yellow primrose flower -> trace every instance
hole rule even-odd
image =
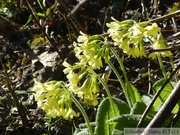
[[[165,40],[161,39],[160,39],[156,41],[155,41],[152,46],[153,49],[162,49],[167,47],[167,44]],[[172,53],[169,51],[163,51],[161,52],[154,52],[149,55],[150,58],[155,59],[156,57],[156,55],[161,55],[163,57],[168,57],[172,56]]]
[[[120,46],[120,48],[122,48],[124,53],[126,53],[126,54],[135,58],[144,56],[145,58],[146,56],[146,55],[143,43],[142,41],[137,44],[135,44],[131,43],[128,39],[125,39]]]
[[[97,100],[96,95],[95,95],[98,91],[99,93],[99,88],[98,84],[94,82],[94,78],[89,77],[89,78],[86,79],[81,87],[80,86],[76,92],[77,95],[85,100],[89,101],[90,102],[95,102],[93,101]]]
[[[89,36],[81,31],[80,30],[80,34],[82,35],[78,36],[77,41],[80,43],[87,43],[89,39]]]
[[[120,28],[120,27],[119,23],[115,22],[110,22],[112,23],[108,23],[106,24],[109,28],[107,32],[111,37],[111,34],[116,33],[116,30],[117,32]]]
[[[138,57],[142,57],[142,56],[146,57],[146,55],[145,50],[143,45],[138,45],[140,46],[136,45],[134,48],[134,54],[131,55],[135,58]]]
[[[67,111],[67,109],[63,107],[62,106],[59,110],[59,112],[63,118],[65,118]]]
[[[93,76],[92,75],[90,88],[94,94],[100,91],[99,87],[99,83],[97,79],[98,78]]]
[[[90,59],[92,60],[87,63],[94,69],[97,69],[95,68],[99,69],[103,66],[102,62],[101,57],[99,57],[96,55]]]
[[[73,88],[77,88],[79,81],[83,78],[87,71],[86,72],[86,68],[84,68],[80,69],[81,70],[77,73],[74,73],[73,71],[68,74],[67,73],[67,78],[69,82],[69,87]]]
[[[75,111],[71,108],[69,108],[66,113],[64,118],[67,119],[72,119],[75,115],[77,117],[78,116]]]
[[[38,106],[38,107],[42,108],[46,113],[49,116],[54,118],[58,116],[61,116],[66,119],[71,119],[75,116],[76,117],[78,116],[72,109],[71,92],[66,88],[65,84],[61,81],[50,81],[45,83],[41,83],[35,80],[35,83],[33,89],[36,102],[37,100]],[[69,109],[71,113],[67,113]]]
[[[109,34],[109,38],[110,37],[115,41],[115,45],[120,45],[122,41],[124,33],[124,29],[127,28],[125,26],[123,27],[121,23],[122,22],[117,21],[116,19],[112,18],[114,21],[115,22],[107,23],[107,25],[109,28],[107,32]],[[126,25],[128,25],[127,23]]]
[[[59,111],[58,110],[54,108],[55,109],[48,110],[46,111],[47,115],[52,117],[53,118],[57,118],[55,117],[59,116]]]
[[[110,34],[111,37],[111,34],[116,33],[118,31],[122,31],[126,29],[131,26],[134,21],[133,20],[129,20],[121,21],[121,22],[112,17],[113,22],[105,24],[109,27],[109,28],[107,33]]]
[[[90,78],[87,78],[83,83],[83,85],[73,92],[79,96],[77,97],[83,98],[81,99],[86,98],[84,99],[88,98],[92,99],[92,93],[91,93],[89,88],[90,82]]]
[[[83,51],[82,47],[78,46],[80,45],[78,44],[75,42],[73,42],[74,50],[76,57],[78,57],[81,53]],[[81,45],[83,44],[79,44]]]
[[[45,111],[48,116],[50,116],[54,118],[58,116],[60,116],[58,103],[57,100],[56,100],[53,98],[49,98],[48,100],[48,98],[44,101],[44,105],[43,103],[41,108]]]
[[[109,51],[106,51],[106,55],[103,53],[105,53],[102,48],[106,48],[107,44],[105,45],[102,37],[98,35],[88,36],[85,34],[81,32],[81,34],[78,39],[78,43],[74,42],[73,45],[74,45],[74,49],[76,57],[80,60],[80,63],[86,66],[86,65],[92,67],[94,69],[100,69],[102,66],[102,60],[103,58],[106,59],[105,63],[106,61],[107,63],[107,52]],[[85,36],[84,38],[82,37]],[[105,56],[106,58],[104,58]]]
[[[62,71],[66,74],[74,70],[73,66],[70,64],[65,60],[62,64],[64,67],[67,67]]]
[[[147,37],[151,36],[155,38],[159,35],[160,31],[160,29],[156,23],[151,24],[153,25],[149,25],[144,28],[145,29],[144,36]]]
[[[123,33],[124,34],[122,31],[119,31],[115,32],[111,34],[111,38],[115,41],[115,45],[120,45],[122,41],[123,37]]]
[[[142,41],[144,30],[144,28],[139,26],[138,24],[133,24],[135,25],[131,27],[128,31],[129,35],[128,33],[128,38],[130,41],[131,42],[134,44],[137,44]]]
[[[82,63],[77,63],[74,65],[73,66],[70,64],[65,60],[62,64],[65,68],[66,67],[63,71],[65,75],[66,74],[73,71],[74,70],[81,68],[84,66]]]
[[[80,80],[79,76],[81,75],[77,73],[69,72],[71,73],[67,74],[67,78],[70,84],[73,85],[77,85]]]

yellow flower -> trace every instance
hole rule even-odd
[[[138,45],[140,46],[135,46],[134,51],[134,57],[133,55],[134,58],[138,57],[142,57],[142,56],[146,57],[146,55],[145,50],[143,45]]]
[[[127,29],[129,29],[127,28],[132,26],[130,25],[132,25],[134,21],[133,20],[129,20],[121,21],[121,22],[117,20],[114,18],[112,18],[113,22],[105,24],[109,27],[109,28],[107,32],[107,33],[111,35],[110,36],[112,36],[112,34],[116,33],[118,31],[123,31]]]
[[[89,65],[94,69],[99,69],[103,66],[102,61],[100,56],[99,58],[96,54],[94,57],[91,57],[91,61],[88,62]]]
[[[162,49],[167,47],[167,42],[165,40],[161,39],[160,39],[156,41],[155,41],[152,46],[153,49]],[[154,52],[149,55],[150,58],[155,59],[156,57],[156,55],[161,55],[163,57],[169,57],[173,54],[169,51],[164,51],[160,52]]]
[[[78,36],[77,41],[80,43],[87,43],[89,39],[89,36],[81,31],[80,30],[80,34],[82,35]]]
[[[96,77],[92,76],[91,81],[90,90],[91,88],[92,93],[96,94],[96,93],[100,91],[99,87],[99,83]]]
[[[74,70],[73,66],[68,63],[65,61],[61,64],[65,67],[67,67],[62,71],[66,74]]]
[[[107,54],[108,51],[106,51],[106,55],[103,53],[105,53],[103,48],[106,48],[107,44],[104,44],[104,42],[102,36],[97,35],[89,36],[81,32],[81,34],[78,38],[78,43],[74,42],[74,44],[73,42],[75,54],[78,59],[79,59],[81,64],[85,66],[89,66],[93,68],[94,69],[100,69],[102,66],[102,59],[106,59],[105,60],[106,63],[108,59],[106,58],[108,57]]]
[[[79,76],[81,75],[77,73],[70,72],[67,76],[68,80],[71,85],[77,85],[80,79]]]
[[[100,91],[99,88],[99,84],[96,77],[93,76],[88,78],[83,82],[82,86],[75,90],[73,92],[79,96],[77,97],[79,97],[90,103],[95,104],[93,103],[98,103],[97,100],[96,93]]]
[[[145,28],[144,36],[146,37],[150,37],[151,36],[155,38],[159,35],[160,31],[160,29],[156,23],[153,23],[153,24],[145,27],[144,30]]]
[[[143,43],[141,40],[138,44],[134,44],[132,43],[127,39],[125,39],[120,46],[120,48],[122,48],[124,53],[126,53],[126,54],[135,58],[144,56],[145,58],[146,56],[146,55]]]
[[[64,67],[67,67],[62,71],[66,74],[73,71],[73,70],[78,69],[83,67],[83,64],[79,63],[75,63],[77,64],[73,66],[70,64],[65,60],[62,64]]]
[[[133,24],[135,25],[131,27],[128,31],[129,35],[128,33],[128,38],[132,44],[137,44],[142,41],[144,30],[144,28],[139,26],[138,24]]]
[[[78,115],[72,109],[71,92],[66,88],[65,84],[61,81],[50,81],[45,83],[41,83],[35,80],[35,83],[33,89],[36,102],[37,100],[38,107],[42,108],[45,111],[47,115],[54,118],[58,116],[62,116],[65,119],[71,119],[75,116],[76,118]],[[67,116],[68,109],[70,111]]]
[[[78,117],[78,114],[71,108],[69,108],[66,113],[64,118],[67,119],[71,119],[75,116]]]

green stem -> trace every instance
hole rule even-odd
[[[126,82],[128,82],[128,78],[126,74],[126,73],[122,60],[114,49],[115,48],[111,47],[111,50],[114,55],[118,61],[119,64],[123,73],[123,75],[125,79]]]
[[[170,57],[170,61],[173,71],[175,69],[174,62],[173,58],[172,57],[171,55]],[[177,83],[178,81],[178,77],[176,72],[175,74],[175,79]]]
[[[123,81],[120,76],[118,72],[111,62],[108,62],[108,64],[111,68],[115,74],[119,81],[123,90],[124,92],[125,90],[125,86]]]
[[[111,68],[116,75],[120,83],[126,98],[128,103],[131,108],[133,105],[129,97],[130,97],[129,92],[127,92],[127,89],[125,87],[125,85],[120,76],[116,69],[112,64],[110,61],[109,63],[108,63]],[[126,81],[126,85],[127,84],[126,86],[129,86],[131,87],[131,83],[130,85],[129,81]],[[136,101],[135,100],[135,99],[132,100]],[[133,96],[131,97],[133,98]]]
[[[122,60],[114,49],[115,48],[111,47],[111,50],[114,55],[116,58],[120,66],[123,73],[123,75],[125,79],[125,84],[127,85],[123,85],[123,87],[122,88],[128,103],[130,107],[133,107],[133,101],[135,101],[137,100],[132,98],[135,96],[131,96],[130,91],[132,90],[129,90],[133,88],[132,87],[128,79],[125,69],[124,65]],[[119,79],[119,75],[116,75],[118,79]],[[115,72],[117,71],[112,70]],[[120,83],[122,83],[121,80]]]
[[[167,79],[166,73],[162,60],[161,56],[158,54],[157,56],[159,64],[160,64],[160,67],[162,71],[162,73],[165,79],[166,78]]]
[[[83,107],[82,106],[74,96],[72,94],[71,98],[72,100],[76,105],[81,112],[84,118],[86,123],[89,130],[90,135],[93,135],[93,131],[91,127],[89,119]]]
[[[113,100],[110,92],[109,89],[106,84],[101,77],[100,77],[92,70],[91,69],[91,73],[93,73],[93,75],[96,75],[98,79],[103,86],[103,87],[105,90],[108,96],[110,103],[111,106],[115,117],[116,115],[117,117],[116,112],[114,106]]]

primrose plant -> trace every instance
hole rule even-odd
[[[35,80],[35,83],[33,88],[35,98],[39,107],[43,109],[49,117],[53,117],[54,118],[60,116],[66,119],[70,120],[74,117],[78,117],[80,113],[73,110],[72,103],[74,103],[78,107],[84,118],[86,123],[81,125],[79,130],[75,131],[75,134],[113,134],[117,133],[119,134],[123,134],[123,127],[136,127],[137,124],[142,114],[148,103],[141,97],[137,90],[129,81],[123,63],[123,57],[119,56],[115,48],[117,47],[123,50],[124,55],[128,55],[135,58],[140,57],[148,57],[154,59],[158,59],[165,79],[166,75],[162,61],[162,57],[171,57],[172,53],[170,51],[162,52],[156,52],[146,53],[145,47],[145,43],[148,43],[152,49],[159,49],[166,48],[167,44],[160,32],[160,29],[156,23],[144,22],[138,23],[132,20],[119,21],[113,18],[113,22],[107,24],[108,28],[107,34],[95,35],[90,36],[80,31],[81,35],[77,38],[77,42],[73,43],[75,55],[78,59],[78,61],[72,65],[65,60],[62,65],[65,67],[64,72],[67,76],[68,82],[58,81],[52,81],[44,83],[41,83]],[[115,73],[126,98],[126,102],[112,96],[107,85],[108,74],[103,78],[103,73],[99,72],[102,71],[108,66]],[[81,104],[88,104],[92,106],[99,105],[95,122],[90,122],[86,113]],[[115,57],[119,64],[123,73],[124,81],[114,66],[111,61],[111,57]],[[99,102],[97,93],[101,91],[100,84],[106,91],[108,97],[104,97],[99,104]],[[151,117],[147,117],[144,122],[148,123],[150,121]],[[159,105],[155,105],[153,112],[157,109]],[[82,101],[81,103],[74,97],[78,97]],[[126,122],[121,125],[125,120]]]

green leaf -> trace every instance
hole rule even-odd
[[[173,83],[168,83],[164,88],[158,97],[153,105],[153,106],[157,112],[159,109],[166,100],[172,91],[173,89]],[[162,78],[164,79],[159,80],[154,84],[152,89],[155,94],[160,88],[165,81],[167,79]],[[179,106],[177,104],[173,110],[174,113],[178,111]]]
[[[153,95],[149,94],[146,94],[142,95],[143,104],[144,102],[147,107],[150,103],[153,97]],[[153,105],[150,109],[150,110],[148,114],[154,116],[155,113],[157,112],[155,108],[154,107]]]
[[[130,82],[126,82],[125,85],[126,89],[125,92],[126,98],[130,107],[132,108],[135,103],[140,102],[142,101],[141,97],[138,91]]]
[[[142,100],[146,105],[147,107],[149,105],[153,97],[153,95],[149,94],[145,94],[143,95],[142,96]]]
[[[16,95],[25,95],[29,93],[25,90],[17,90],[15,91]]]
[[[45,14],[43,13],[38,12],[37,15],[37,16],[41,17],[45,17]]]
[[[123,135],[123,131],[121,131],[117,129],[113,129],[113,133],[111,134],[116,135]]]
[[[117,125],[115,124],[108,124],[107,121],[108,120],[114,117],[115,117],[111,106],[110,105],[109,99],[107,98],[105,98],[99,105],[97,112],[96,119],[96,123],[95,134],[98,135],[112,135],[112,132],[114,128]],[[113,97],[115,112],[118,115],[124,114],[128,114],[130,113],[130,109],[128,105],[123,101],[117,98]]]
[[[37,0],[38,4],[41,9],[43,9],[43,7],[40,1],[41,0]]]
[[[26,23],[26,24],[23,25],[20,29],[20,31],[24,29],[32,20],[32,15],[30,15]]]
[[[130,114],[143,114],[143,113],[146,108],[146,104],[142,102],[137,102],[137,104],[136,102],[131,110]]]
[[[83,123],[79,125],[79,128],[76,128],[75,133],[74,131],[74,135],[89,135],[89,133],[86,123]],[[96,123],[95,122],[91,122],[90,124],[92,128],[93,132],[94,131]]]
[[[125,129],[123,128],[136,127],[141,117],[141,115],[139,114],[123,114],[119,116],[117,116],[107,121],[109,124],[115,124],[116,122],[116,126],[113,128],[120,131],[122,131]],[[143,126],[145,127],[151,120],[151,118],[150,117],[146,117],[143,124],[144,124]]]

